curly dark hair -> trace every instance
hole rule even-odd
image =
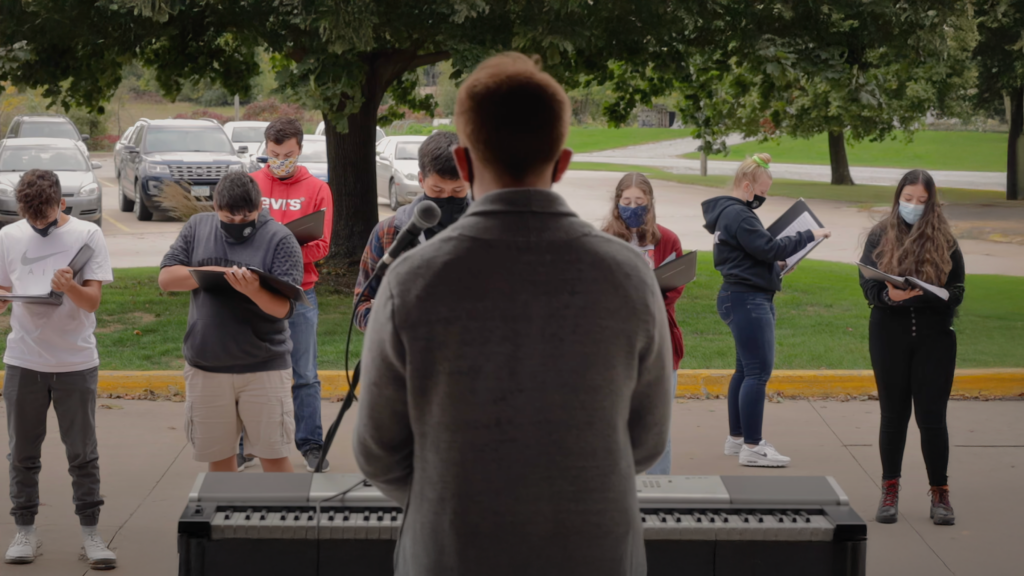
[[[260,209],[261,203],[261,190],[253,178],[244,172],[228,172],[219,182],[213,191],[213,205],[216,210],[224,211],[236,216],[249,214]]]
[[[16,199],[20,214],[31,222],[42,222],[50,218],[55,207],[59,207],[61,200],[61,184],[56,173],[50,170],[32,169],[24,174],[18,183],[16,189]]]

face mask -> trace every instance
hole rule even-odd
[[[221,221],[220,224],[221,229],[231,238],[238,243],[244,242],[251,237],[256,228],[256,218],[254,220],[242,223],[229,223]]]
[[[926,207],[925,205],[916,205],[910,204],[900,201],[899,212],[902,218],[911,226],[917,223],[923,215]]]
[[[753,198],[745,202],[745,203],[750,209],[755,210],[761,206],[766,202],[767,198],[766,196],[760,195],[754,193]]]
[[[45,238],[56,228],[59,222],[59,216],[51,222],[45,226],[41,228],[35,226],[29,223],[30,226],[36,233]]]
[[[629,229],[637,229],[644,225],[648,212],[648,206],[646,205],[632,207],[620,205],[618,207],[620,216]]]
[[[441,211],[441,217],[437,225],[425,231],[425,235],[428,240],[454,223],[465,213],[468,207],[468,198],[447,197],[445,198],[434,198],[427,196],[426,200],[431,202],[438,206]]]
[[[293,158],[283,159],[268,158],[268,166],[272,174],[277,177],[283,177],[291,173],[297,162],[298,157],[291,157]]]

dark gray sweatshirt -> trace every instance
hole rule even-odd
[[[233,291],[215,292],[197,289],[192,291],[183,351],[186,362],[195,368],[216,373],[248,373],[290,369],[291,365],[290,353],[292,348],[287,319],[279,319],[265,313],[247,296]],[[301,249],[291,232],[271,218],[265,209],[258,216],[256,229],[243,243],[236,242],[220,229],[220,220],[214,212],[194,215],[185,225],[161,262],[161,267],[180,265],[191,267],[218,266],[254,267],[296,285],[302,284],[303,264]]]

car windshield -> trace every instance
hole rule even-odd
[[[396,147],[395,160],[418,160],[418,152],[421,142],[405,142],[403,143],[398,143]]]
[[[259,142],[265,139],[264,138],[265,128],[261,127],[235,127],[232,132],[232,142]]]
[[[74,127],[66,122],[56,122],[52,121],[38,122],[25,121],[20,128],[18,136],[22,138],[32,138],[36,137],[69,139],[77,141],[79,137]]]
[[[307,140],[303,142],[301,157],[299,159],[301,163],[327,163],[326,141],[309,141]]]
[[[42,169],[56,171],[87,171],[91,169],[82,154],[77,149],[36,147],[8,147],[0,153],[0,171],[8,172],[10,171],[21,172],[33,169]]]
[[[211,128],[195,128],[181,129],[152,128],[146,133],[144,148],[146,152],[210,152],[234,154],[234,149],[223,130],[211,125]]]

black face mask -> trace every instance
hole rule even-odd
[[[231,238],[237,242],[241,243],[249,239],[252,235],[256,228],[256,219],[251,221],[242,223],[229,223],[221,221],[220,224],[221,229]]]
[[[449,226],[453,224],[465,213],[468,208],[468,198],[464,197],[460,198],[454,197],[438,198],[434,198],[427,196],[426,200],[431,202],[438,206],[441,212],[441,217],[437,225],[425,231],[425,236],[428,240],[434,235],[442,231]]]
[[[45,238],[55,229],[56,229],[59,223],[59,216],[51,222],[45,226],[41,228],[35,226],[29,223],[30,226],[36,233]]]
[[[764,204],[767,200],[766,196],[759,195],[755,194],[752,200],[746,201],[746,205],[753,210],[755,210]]]

